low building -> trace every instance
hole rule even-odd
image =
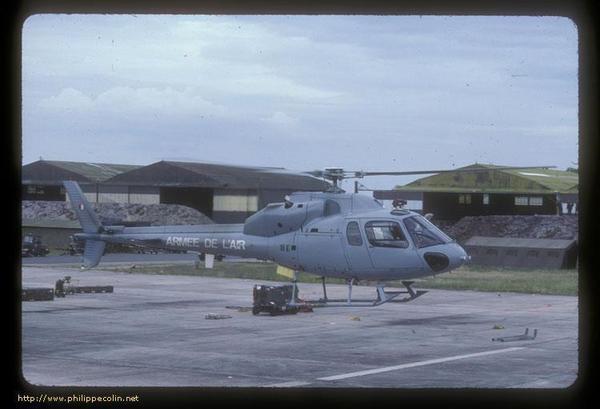
[[[422,200],[422,213],[432,213],[436,219],[447,220],[457,220],[465,216],[502,215],[546,215],[578,212],[578,176],[577,172],[548,169],[495,169],[501,167],[496,165],[474,164],[459,169],[463,171],[440,173],[420,179],[390,191],[375,191],[374,196],[379,199],[389,199]]]
[[[38,219],[22,219],[22,235],[31,234],[41,237],[43,244],[52,249],[62,249],[66,252],[71,236],[77,233],[81,233],[81,227],[78,221],[74,220]]]
[[[472,264],[503,267],[544,268],[560,269],[571,268],[576,268],[577,262],[577,249],[576,240],[546,239],[503,237],[491,237],[473,236],[464,243],[465,251],[470,255]]]

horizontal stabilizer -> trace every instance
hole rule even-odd
[[[85,245],[82,264],[82,268],[89,269],[94,267],[99,264],[101,258],[104,252],[106,243],[104,241],[88,239],[85,243]]]

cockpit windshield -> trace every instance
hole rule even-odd
[[[419,248],[452,242],[453,240],[445,234],[443,232],[422,216],[413,216],[404,219],[404,223],[416,246]]]

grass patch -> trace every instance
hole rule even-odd
[[[576,296],[578,283],[577,270],[506,269],[471,265],[462,267],[452,272],[415,280],[415,288],[433,289],[466,290],[500,292],[512,292],[555,295],[569,295]],[[276,265],[272,263],[243,263],[215,262],[213,269],[205,269],[202,263],[197,269],[193,264],[150,264],[136,265],[134,269],[124,265],[106,268],[104,270],[124,272],[167,275],[185,275],[194,276],[249,279],[284,282],[289,282],[289,279],[276,273]],[[298,281],[305,283],[321,283],[321,277],[306,273],[298,273]],[[345,280],[328,278],[326,283],[337,284],[344,284]],[[401,282],[390,282],[389,286],[402,286]]]
[[[49,248],[49,251],[48,256],[56,256],[69,255],[67,249],[61,248]]]
[[[416,280],[415,286],[422,288],[506,292],[511,292],[556,295],[567,295],[576,296],[578,292],[578,272],[574,269],[553,270],[535,269],[524,269],[491,267],[468,265],[448,273]]]

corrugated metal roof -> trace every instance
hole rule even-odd
[[[458,169],[483,168],[488,170],[473,172],[454,172],[442,173],[419,179],[404,186],[397,186],[396,190],[407,191],[434,192],[461,192],[510,193],[523,193],[540,194],[557,192],[562,193],[578,193],[578,174],[573,172],[549,169],[536,169],[494,170],[500,165],[480,164],[475,163]]]
[[[242,189],[255,189],[259,188],[278,189],[321,190],[328,187],[328,183],[312,176],[292,173],[288,172],[281,168],[251,167],[207,163],[191,162],[160,161],[116,176],[106,182],[116,184],[159,186],[196,187]]]
[[[93,181],[104,181],[121,173],[141,167],[137,165],[113,164],[103,163],[77,162],[60,161],[46,161],[47,163],[79,174]]]
[[[528,248],[537,249],[566,249],[573,245],[577,240],[551,239],[527,238],[522,238],[504,237],[500,238],[496,237],[474,236],[465,242],[465,246],[492,247]]]
[[[141,167],[137,165],[82,162],[39,160],[23,166],[22,171],[22,180],[30,183],[41,182],[54,182],[59,183],[65,179],[75,179],[79,181],[96,182],[102,182],[111,178],[121,173]]]

